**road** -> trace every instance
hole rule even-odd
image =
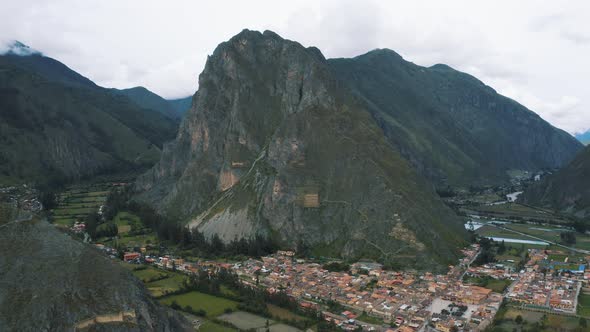
[[[464,276],[467,272],[470,266],[475,260],[479,255],[481,251],[480,249],[467,265],[465,268],[465,270],[462,274],[460,278],[457,280],[462,281],[464,277]]]

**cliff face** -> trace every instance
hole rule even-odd
[[[38,219],[0,224],[0,325],[2,330],[13,331],[74,331],[84,327],[94,331],[191,331],[191,325],[178,314],[157,304],[151,298],[141,282],[124,269],[88,245],[75,241],[46,222]]]
[[[406,61],[391,50],[376,50],[351,59],[337,59],[329,60],[331,66],[338,77],[349,85],[358,98],[364,101],[391,144],[397,147],[419,172],[439,185],[497,184],[507,179],[506,170],[517,169],[534,171],[561,167],[570,162],[583,146],[569,134],[552,126],[537,115],[516,102],[498,94],[492,89],[473,77],[444,65],[436,65],[429,68],[421,67]]]
[[[523,202],[532,205],[544,207],[567,213],[575,214],[580,217],[586,217],[590,215],[590,147],[586,147],[572,162],[554,174],[547,176],[540,181],[527,188],[519,198]]]
[[[199,88],[192,107],[183,121],[176,140],[165,147],[160,162],[137,182],[138,198],[152,203],[165,213],[188,221],[208,235],[217,234],[225,241],[262,234],[269,236],[285,246],[293,247],[303,242],[313,247],[318,254],[351,257],[372,257],[412,266],[418,261],[423,268],[429,263],[439,266],[455,260],[457,246],[462,245],[465,234],[460,221],[438,198],[429,184],[419,176],[389,143],[363,104],[353,98],[334,76],[330,67],[319,51],[282,38],[271,32],[260,33],[245,30],[215,50],[199,79]]]

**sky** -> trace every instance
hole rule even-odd
[[[233,1],[225,0],[212,1],[92,0],[0,0],[0,51],[12,40],[18,40],[60,61],[102,86],[121,88],[144,86],[167,99],[190,96],[198,89],[198,76],[216,46],[246,28],[253,30],[271,30],[288,39],[295,40],[306,46],[316,46],[328,57],[353,57],[377,48],[391,48],[409,61],[424,66],[442,63],[475,76],[502,94],[514,99],[540,115],[552,124],[573,134],[590,129],[590,65],[590,0],[483,1],[463,0],[402,1],[350,0]]]

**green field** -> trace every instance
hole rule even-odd
[[[170,276],[170,273],[166,271],[160,270],[150,266],[145,266],[145,269],[136,270],[132,270],[132,272],[136,277],[144,282],[145,283],[150,281],[148,280],[152,280],[155,278],[160,277],[164,275]],[[123,264],[129,266],[135,266],[125,263]]]
[[[113,222],[117,225],[119,235],[127,234],[132,230],[139,230],[144,228],[139,217],[129,212],[120,212],[113,218]]]
[[[146,245],[159,243],[157,237],[155,233],[151,233],[149,234],[144,234],[131,236],[123,235],[113,240],[99,239],[101,243],[114,247],[118,246],[127,247],[145,247]]]
[[[238,330],[231,328],[230,328],[213,322],[209,320],[204,320],[199,329],[199,331],[210,332],[233,332]]]
[[[579,330],[579,318],[554,314],[547,314],[539,312],[535,312],[509,307],[504,313],[498,314],[490,331],[514,331],[512,330],[520,331],[519,328],[522,327],[527,331],[535,331],[542,332],[559,331],[566,332],[585,331],[583,330]],[[524,321],[523,325],[519,325],[514,321],[519,314],[522,317]]]
[[[513,232],[488,225],[485,225],[476,230],[476,233],[482,236],[498,237],[514,239],[530,239],[530,238]]]
[[[168,293],[176,291],[182,288],[183,283],[188,277],[179,273],[173,273],[169,272],[170,277],[160,280],[152,282],[146,284],[146,287],[154,297],[160,297]]]
[[[504,227],[524,233],[530,235],[546,240],[558,243],[561,243],[560,234],[565,231],[570,231],[569,229],[561,227],[557,227],[552,225],[542,225],[520,224],[505,224]],[[586,250],[590,250],[590,236],[578,233],[576,233],[576,243],[570,247]]]
[[[282,320],[290,320],[303,321],[308,319],[304,317],[296,314],[286,309],[271,304],[267,304],[267,307],[269,311],[272,316]]]
[[[363,314],[356,318],[360,321],[372,324],[381,325],[383,324],[383,320],[376,317],[370,316],[363,312]]]
[[[499,293],[503,293],[504,291],[513,281],[508,279],[499,280],[488,277],[489,278],[477,277],[470,277],[465,280],[466,284],[467,283],[483,287],[490,289],[495,292]]]
[[[567,222],[550,211],[530,207],[516,203],[504,203],[506,204],[490,205],[483,205],[472,208],[472,210],[493,216],[510,218],[511,217],[515,217],[523,219],[536,220],[543,220],[561,223],[565,223]]]
[[[229,308],[233,310],[237,310],[237,302],[223,298],[218,297],[194,291],[188,293],[166,297],[161,300],[161,303],[170,306],[174,300],[180,307],[190,306],[193,310],[197,311],[202,309],[206,311],[208,317],[216,317],[224,313],[225,309]]]
[[[84,186],[73,186],[68,188],[58,196],[58,206],[51,211],[54,224],[63,227],[71,227],[75,221],[83,221],[88,214],[98,212],[99,207],[105,203],[107,196],[109,192],[110,184],[105,183],[103,184],[95,184]]]
[[[577,313],[582,316],[590,318],[590,293],[587,293],[583,291],[581,291],[579,296],[578,298],[578,302]]]

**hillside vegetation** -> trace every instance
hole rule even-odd
[[[6,55],[0,57],[0,182],[69,180],[78,179],[102,173],[136,170],[148,167],[158,160],[163,143],[173,138],[176,131],[175,122],[154,111],[143,109],[125,96],[116,96],[69,69],[64,65],[52,59],[39,55],[24,56]]]

